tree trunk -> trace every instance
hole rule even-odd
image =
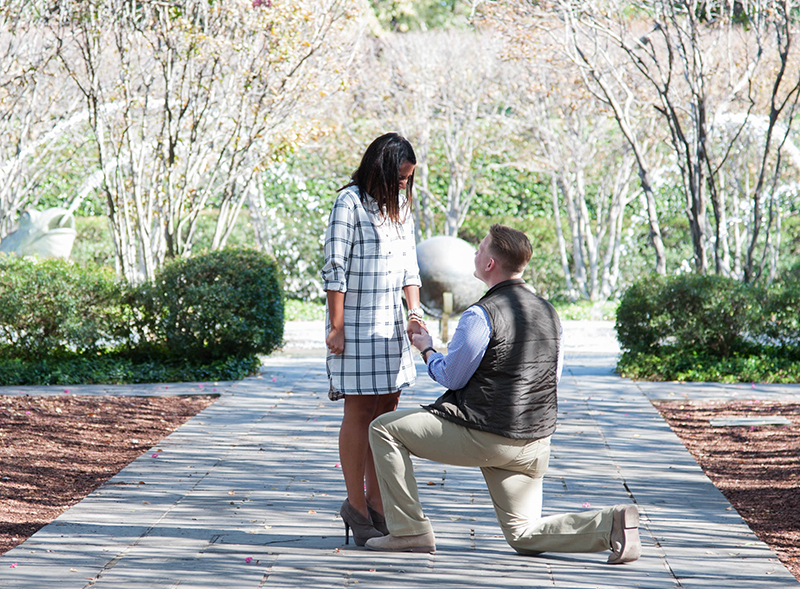
[[[581,296],[589,298],[587,287],[586,271],[583,253],[583,237],[581,233],[580,220],[579,215],[576,209],[574,192],[571,188],[567,180],[559,172],[558,177],[558,184],[564,197],[564,201],[566,206],[572,239],[573,275],[576,287]]]
[[[557,182],[555,174],[551,174],[551,198],[558,244],[562,268],[565,280],[565,286],[568,294],[573,302],[577,300],[578,296],[574,289],[570,267],[566,247],[566,243],[564,238],[559,204]]]

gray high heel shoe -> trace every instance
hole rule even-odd
[[[364,546],[368,539],[376,537],[383,537],[383,534],[374,527],[370,518],[362,515],[357,509],[353,508],[348,499],[343,502],[340,513],[345,525],[346,537],[346,544],[349,544],[349,533],[352,527],[354,542],[357,546]]]
[[[368,510],[373,526],[385,536],[389,534],[389,532],[384,515],[380,514],[375,510],[368,504],[367,506]]]

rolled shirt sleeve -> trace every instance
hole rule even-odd
[[[347,292],[347,271],[353,244],[355,221],[354,211],[347,200],[341,198],[337,198],[330,213],[328,226],[326,231],[324,247],[325,263],[321,271],[321,275],[323,283],[323,290],[330,291]]]

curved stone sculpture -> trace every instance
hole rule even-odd
[[[51,208],[44,211],[28,210],[20,215],[19,227],[0,241],[0,252],[13,253],[21,256],[36,255],[40,257],[54,257],[69,258],[76,235],[74,216],[66,210],[61,208]]]
[[[420,294],[421,304],[427,313],[435,317],[442,317],[443,292],[451,292],[453,296],[453,313],[457,314],[462,312],[481,297],[485,291],[485,284],[473,276],[475,248],[460,238],[445,236],[437,236],[417,244],[417,257],[422,283]]]

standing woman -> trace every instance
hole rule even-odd
[[[413,176],[416,160],[412,145],[399,134],[389,133],[374,140],[365,153],[350,182],[340,190],[330,215],[325,242],[325,264],[321,272],[327,296],[326,332],[327,362],[331,400],[344,399],[344,414],[339,436],[340,461],[348,495],[339,512],[345,524],[347,543],[351,528],[356,545],[363,546],[367,539],[387,534],[380,493],[368,441],[368,426],[375,417],[396,409],[401,389],[414,384],[416,373],[407,332],[418,331],[424,317],[419,305],[419,276],[411,211]],[[407,325],[402,302],[403,293],[409,309]]]

